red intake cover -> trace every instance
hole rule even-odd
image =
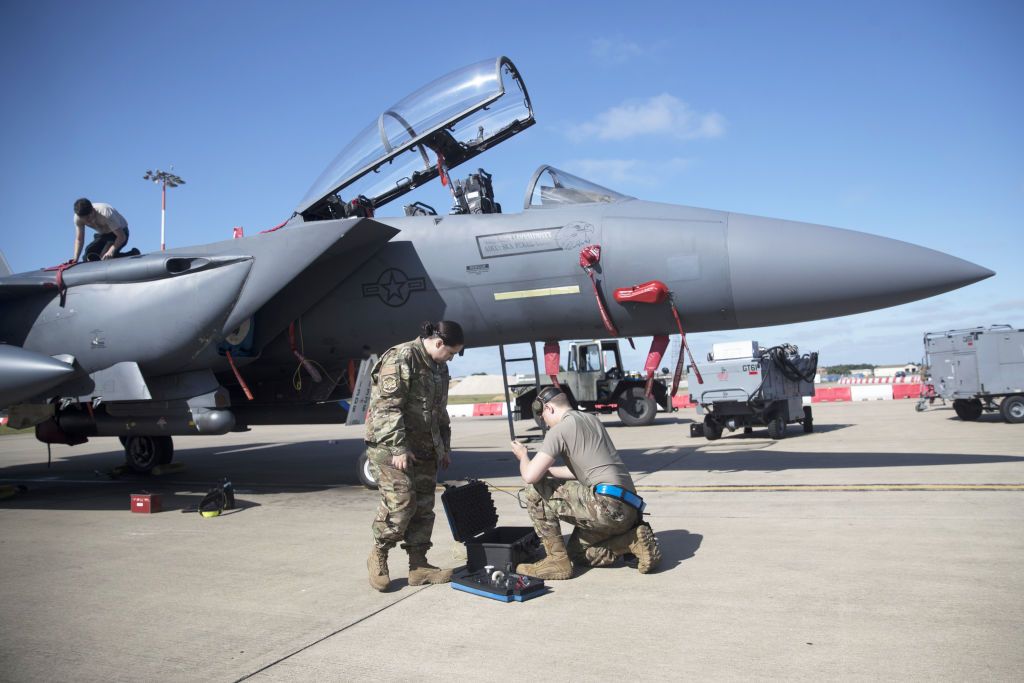
[[[613,295],[615,300],[620,303],[632,302],[639,303],[662,303],[669,297],[669,288],[661,281],[654,280],[648,282],[639,284],[631,287],[616,289]]]

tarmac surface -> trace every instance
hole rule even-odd
[[[786,439],[773,442],[762,429],[712,442],[688,436],[693,409],[663,416],[649,428],[624,428],[613,415],[604,419],[645,500],[665,557],[659,572],[643,576],[628,566],[586,570],[528,603],[500,603],[438,586],[408,587],[404,551],[392,551],[392,591],[378,594],[367,585],[366,561],[377,494],[358,485],[355,470],[362,430],[337,426],[261,427],[240,435],[176,438],[176,458],[186,469],[160,477],[105,476],[122,459],[116,439],[97,439],[76,448],[54,447],[52,467],[46,468],[46,448],[29,435],[0,436],[0,484],[23,484],[29,489],[0,503],[0,681],[461,679],[514,680],[681,679],[1024,680],[1024,425],[1008,425],[992,414],[967,424],[942,407],[915,414],[913,400],[815,405],[815,433],[791,425]],[[529,525],[513,494],[519,485],[504,418],[454,419],[454,465],[442,479],[482,478],[502,489],[493,493],[503,526]],[[212,519],[183,513],[224,475],[234,482],[239,509]],[[455,567],[458,553],[438,499],[432,561]],[[162,492],[164,512],[151,515],[129,513],[130,492]]]

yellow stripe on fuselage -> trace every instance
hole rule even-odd
[[[494,299],[497,301],[528,298],[559,295],[574,294],[579,294],[580,290],[578,285],[567,286],[515,291],[494,293]]]

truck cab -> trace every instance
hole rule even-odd
[[[629,374],[624,370],[618,339],[571,341],[564,369],[558,372],[558,382],[576,409],[588,412],[609,413],[615,411],[626,426],[641,426],[651,424],[656,417],[659,406],[670,413],[673,409],[668,388],[664,380],[656,379],[651,384],[651,395],[647,396],[646,379],[638,374]],[[540,424],[539,416],[533,414],[532,403],[539,390],[551,384],[547,383],[524,385],[518,388],[516,404],[520,419],[533,419]]]

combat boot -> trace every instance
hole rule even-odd
[[[367,564],[368,570],[369,580],[371,587],[378,591],[383,592],[388,589],[390,582],[389,572],[387,563],[388,555],[388,550],[374,546],[368,558]]]
[[[653,571],[661,561],[661,553],[654,532],[645,521],[633,530],[634,539],[629,545],[629,551],[638,558],[638,571],[643,574]]]
[[[561,536],[541,539],[546,552],[546,557],[539,562],[530,564],[521,564],[516,567],[516,573],[546,580],[563,580],[572,578],[573,572],[573,565],[567,553],[564,542]]]
[[[408,581],[409,585],[414,586],[429,584],[439,584],[451,582],[452,570],[439,568],[428,563],[425,550],[409,548],[409,574]]]

